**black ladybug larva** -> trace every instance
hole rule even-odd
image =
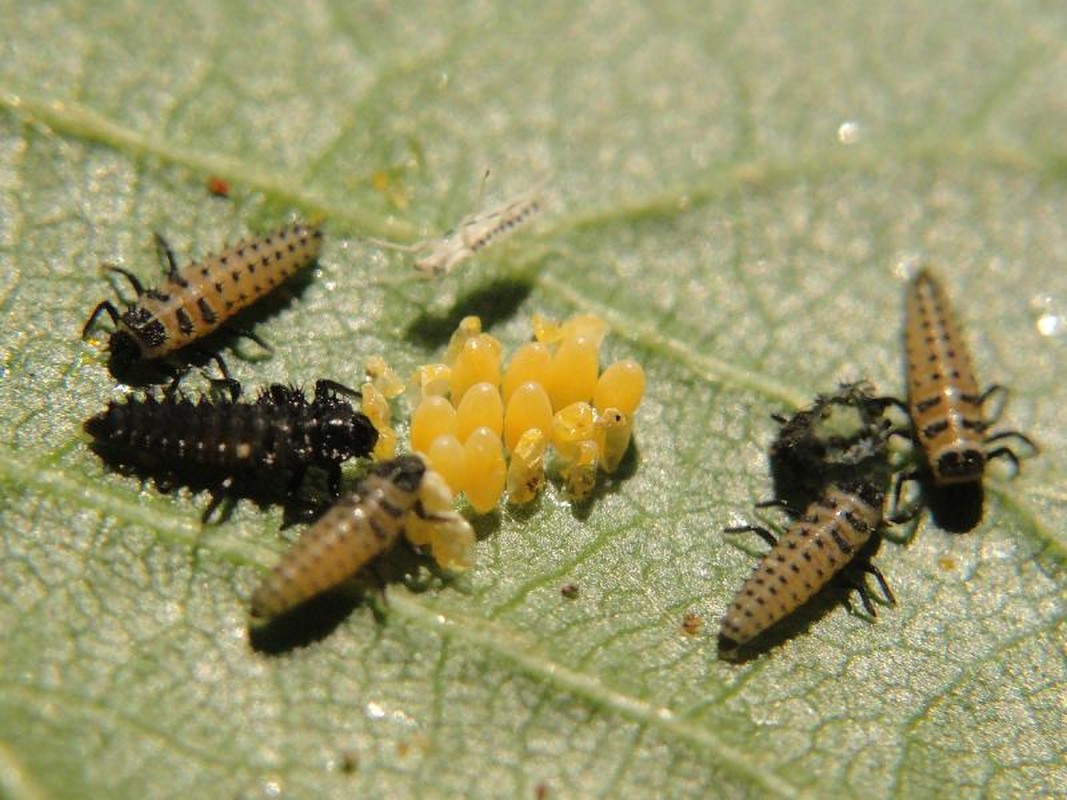
[[[784,618],[807,601],[848,567],[874,574],[889,602],[896,602],[883,576],[863,555],[864,549],[883,525],[884,490],[871,482],[855,481],[829,485],[823,496],[812,503],[777,540],[766,528],[752,525],[728,528],[727,532],[755,531],[772,545],[736,595],[722,622],[718,642],[720,652],[727,656]],[[876,614],[862,580],[854,580],[852,584],[858,591],[869,613]]]
[[[970,356],[949,302],[941,286],[929,271],[922,270],[912,278],[907,288],[905,334],[907,369],[908,405],[917,440],[923,452],[933,482],[936,486],[981,483],[986,462],[999,457],[1007,458],[1017,469],[1020,457],[1007,444],[995,444],[1012,438],[1033,452],[1037,447],[1026,435],[1015,431],[987,434],[990,424],[983,407],[992,395],[1006,392],[1000,385],[993,385],[981,393],[971,362]]]
[[[255,302],[311,263],[319,254],[323,231],[316,225],[293,224],[264,236],[241,242],[203,260],[179,269],[172,251],[159,234],[155,237],[169,265],[165,287],[146,289],[132,273],[114,266],[109,269],[125,276],[133,286],[138,298],[121,313],[107,299],[98,304],[84,326],[82,336],[86,336],[102,312],[106,313],[116,325],[109,344],[113,366],[122,369],[139,360],[150,361],[170,355],[216,331],[235,315]]]
[[[263,625],[322,593],[339,586],[396,543],[405,534],[417,544],[429,543],[438,562],[449,568],[465,568],[475,536],[468,522],[451,508],[451,492],[440,476],[428,468],[422,458],[416,455],[407,455],[375,464],[360,485],[331,508],[305,532],[266,577],[252,597],[251,614],[253,626]]]
[[[842,384],[833,394],[818,395],[812,405],[786,417],[777,414],[773,418],[781,425],[778,434],[768,451],[776,498],[793,507],[802,508],[821,495],[829,482],[869,473],[873,469],[881,480],[888,476],[887,441],[892,434],[910,437],[910,431],[889,419],[885,414],[890,407],[905,407],[897,398],[876,395],[873,385],[866,381]]]
[[[265,488],[263,480],[270,475],[288,479],[290,492],[298,487],[309,466],[327,470],[333,494],[339,493],[340,463],[371,452],[379,435],[369,420],[340,395],[356,393],[327,379],[316,382],[314,399],[308,400],[301,389],[278,384],[266,388],[253,403],[201,398],[197,402],[167,392],[160,400],[152,395],[109,404],[106,410],[86,421],[84,428],[94,439],[94,447],[105,456],[136,467],[169,481],[192,482],[227,490],[235,482],[257,489]],[[205,514],[206,519],[222,499],[217,494]]]

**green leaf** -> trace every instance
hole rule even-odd
[[[79,797],[629,796],[1044,796],[1067,784],[1065,607],[1067,288],[1064,252],[1067,15],[1060,4],[900,3],[481,4],[287,3],[262,12],[242,4],[4,3],[0,36],[0,436],[0,630],[0,793],[14,798]],[[98,265],[119,262],[147,280],[157,272],[150,231],[162,231],[189,258],[293,215],[325,214],[329,236],[315,278],[300,295],[268,312],[256,328],[276,349],[271,359],[227,359],[245,385],[329,377],[356,384],[366,355],[381,354],[404,373],[436,357],[461,314],[483,312],[510,349],[528,335],[530,315],[597,311],[612,324],[606,357],[636,357],[647,366],[650,390],[638,418],[636,470],[578,513],[550,493],[530,515],[504,511],[481,523],[476,568],[456,581],[390,585],[379,620],[363,603],[320,640],[273,656],[252,650],[246,629],[249,592],[297,531],[281,528],[281,511],[241,503],[227,523],[200,526],[205,495],[167,494],[107,469],[85,446],[80,423],[122,392],[107,372],[101,341],[78,338],[91,306],[112,292]],[[925,519],[909,546],[886,543],[877,559],[900,600],[871,624],[829,595],[795,616],[774,646],[739,666],[716,658],[716,624],[757,552],[719,536],[770,492],[764,452],[775,428],[768,416],[859,376],[901,394],[901,296],[904,268],[921,258],[935,264],[963,316],[981,378],[1014,390],[1004,424],[1032,433],[1044,449],[1013,482],[990,478],[983,522],[967,535],[948,535]],[[361,244],[361,237],[433,237],[475,209],[486,168],[485,207],[523,191],[551,172],[549,208],[537,223],[438,282],[414,281],[408,257]],[[232,183],[231,200],[207,194],[210,174]],[[680,631],[686,611],[707,622],[696,637]]]

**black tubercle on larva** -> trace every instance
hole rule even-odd
[[[219,494],[244,494],[263,498],[283,493],[291,496],[299,488],[309,467],[325,470],[334,496],[340,491],[340,463],[372,452],[379,435],[370,420],[339,394],[345,387],[320,379],[310,400],[300,388],[275,383],[262,391],[254,402],[238,402],[202,396],[196,402],[172,392],[109,403],[106,410],[85,421],[84,429],[94,440],[93,447],[108,461],[154,478],[162,485],[181,484],[210,489],[216,496],[207,514],[220,502]]]

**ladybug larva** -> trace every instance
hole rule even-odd
[[[152,473],[162,482],[195,482],[214,487],[214,497],[203,517],[208,518],[234,483],[259,491],[267,490],[270,476],[288,479],[290,493],[296,492],[309,466],[327,471],[332,493],[339,494],[342,462],[371,453],[379,436],[371,421],[341,395],[355,393],[331,380],[317,381],[313,398],[309,400],[301,389],[276,383],[261,392],[253,403],[204,396],[195,402],[171,392],[109,403],[107,409],[86,421],[84,428],[94,440],[94,447],[104,456]]]
[[[882,574],[860,553],[883,525],[884,490],[869,481],[844,481],[828,486],[823,496],[816,500],[777,538],[766,528],[750,525],[727,528],[726,532],[755,532],[771,544],[771,550],[764,555],[736,595],[721,624],[718,642],[720,652],[727,656],[795,611],[849,566],[875,575],[889,603],[896,602]],[[867,590],[860,580],[852,584],[858,590],[868,612],[875,615]]]
[[[106,313],[116,325],[108,343],[113,367],[121,370],[138,361],[152,361],[168,356],[201,340],[224,325],[242,310],[253,304],[314,261],[321,247],[323,231],[316,225],[293,224],[261,237],[243,241],[203,260],[179,269],[173,252],[159,233],[154,236],[168,264],[165,286],[158,288],[145,288],[138,278],[127,270],[114,266],[109,269],[128,278],[137,296],[121,314],[109,300],[101,301],[93,311],[81,332],[84,339],[102,313]]]
[[[340,586],[381,554],[393,547],[410,525],[416,544],[430,544],[439,563],[453,569],[467,567],[475,537],[472,529],[463,517],[450,509],[451,495],[447,487],[419,455],[406,455],[375,464],[359,486],[332,507],[304,533],[265,578],[253,595],[251,602],[252,625],[262,625],[322,593]]]
[[[983,408],[993,395],[1007,393],[1003,386],[994,385],[981,392],[968,350],[950,304],[940,284],[928,270],[922,270],[912,278],[907,288],[905,331],[907,370],[908,405],[916,436],[934,484],[940,486],[981,482],[987,461],[1004,457],[1018,470],[1020,456],[1004,441],[1013,440],[1024,445],[1030,454],[1038,449],[1030,438],[1016,430],[988,434],[991,423]]]

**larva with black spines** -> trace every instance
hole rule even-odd
[[[84,426],[99,451],[118,460],[179,481],[185,475],[221,487],[235,479],[247,483],[272,475],[290,477],[290,491],[298,487],[309,466],[327,470],[333,494],[339,493],[341,462],[371,453],[379,434],[370,421],[340,394],[356,394],[330,380],[319,380],[310,402],[300,388],[276,384],[262,391],[253,403],[214,399],[204,396],[195,402],[168,392],[160,400],[152,395],[109,404],[106,410],[87,420]],[[206,515],[217,505],[216,498]]]
[[[108,299],[97,305],[84,326],[82,336],[86,336],[102,312],[106,313],[116,326],[109,343],[113,365],[122,369],[139,360],[152,361],[172,354],[204,338],[313,262],[321,249],[322,229],[315,225],[293,224],[261,237],[246,240],[179,270],[172,250],[158,233],[154,236],[167,261],[166,284],[160,288],[147,288],[131,273],[115,266],[110,269],[128,278],[138,297],[121,314]]]
[[[727,532],[756,532],[772,545],[737,593],[721,624],[718,642],[720,653],[729,654],[759,635],[803,605],[854,561],[861,550],[882,527],[885,491],[870,482],[858,481],[830,485],[823,496],[811,504],[777,540],[771,532],[759,526],[728,527]],[[855,566],[875,575],[890,602],[895,602],[882,574],[868,562],[856,562]],[[874,614],[874,609],[860,582],[856,586],[869,612]]]
[[[989,422],[983,407],[992,395],[1007,391],[996,384],[981,392],[974,372],[969,352],[950,304],[940,284],[928,270],[921,270],[909,283],[906,295],[905,339],[907,367],[908,405],[917,440],[923,452],[934,484],[942,486],[981,482],[987,461],[1000,457],[1007,458],[1017,470],[1020,458],[1007,444],[988,448],[991,443],[1013,438],[1035,452],[1036,446],[1027,436],[1014,430],[988,435]]]
[[[412,538],[409,527],[421,527],[416,537],[420,544],[431,544],[437,562],[450,568],[464,568],[475,537],[469,523],[450,508],[450,493],[437,474],[418,455],[406,455],[375,464],[360,485],[331,508],[305,532],[266,577],[254,593],[251,602],[251,619],[254,626],[263,625],[322,593],[339,586],[380,555],[394,546],[403,534]]]

